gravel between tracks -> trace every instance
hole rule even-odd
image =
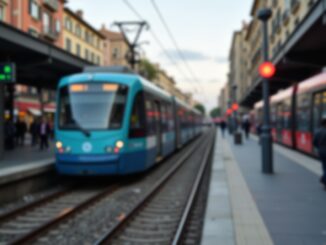
[[[68,221],[64,223],[55,229],[53,229],[37,240],[36,244],[58,244],[62,245],[69,244],[91,244],[98,239],[111,227],[129,211],[143,196],[162,174],[168,169],[181,157],[183,153],[190,149],[191,146],[197,143],[196,140],[189,145],[180,153],[171,157],[165,162],[156,168],[136,178],[135,182],[124,186],[106,198],[99,201],[96,205],[89,208]],[[202,137],[197,140],[202,140]]]

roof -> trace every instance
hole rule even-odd
[[[88,28],[92,30],[95,33],[104,39],[105,38],[107,37],[105,36],[101,33],[101,32],[96,29],[82,18],[73,11],[67,7],[65,7],[64,10],[66,12],[70,15],[72,16]]]
[[[104,28],[103,27],[100,31],[105,38],[111,41],[124,41],[124,38],[122,34],[123,33],[117,32],[110,31]]]

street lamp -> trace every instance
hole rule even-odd
[[[273,158],[272,143],[272,139],[270,123],[270,119],[269,96],[269,78],[272,76],[264,76],[264,74],[269,74],[275,73],[275,68],[273,73],[270,65],[270,67],[266,66],[260,66],[260,74],[263,78],[263,99],[264,103],[263,114],[263,123],[261,132],[262,156],[262,169],[263,173],[269,174],[273,174]],[[268,43],[268,24],[267,26],[268,21],[272,15],[271,9],[265,8],[258,11],[258,19],[262,22],[263,40],[263,56],[264,62],[268,62],[269,59],[268,48],[269,50]],[[264,64],[270,64],[266,63]]]

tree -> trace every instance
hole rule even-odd
[[[219,117],[221,114],[220,108],[216,107],[217,108],[213,108],[210,112],[210,115],[212,118]]]
[[[205,114],[206,110],[204,106],[201,104],[197,104],[193,107],[195,108],[201,112],[203,114]]]
[[[157,78],[158,74],[158,72],[156,68],[151,62],[146,59],[142,59],[141,61],[140,59],[139,70],[140,74],[142,75],[149,80],[153,80]]]

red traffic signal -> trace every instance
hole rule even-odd
[[[276,69],[274,65],[270,62],[266,62],[262,63],[259,67],[259,73],[261,77],[265,78],[269,78],[273,77],[276,71]]]
[[[230,109],[227,109],[226,113],[228,114],[226,115],[231,115],[232,113],[232,109],[228,108]]]
[[[237,103],[233,103],[232,108],[233,111],[237,111],[239,109],[239,105]]]

